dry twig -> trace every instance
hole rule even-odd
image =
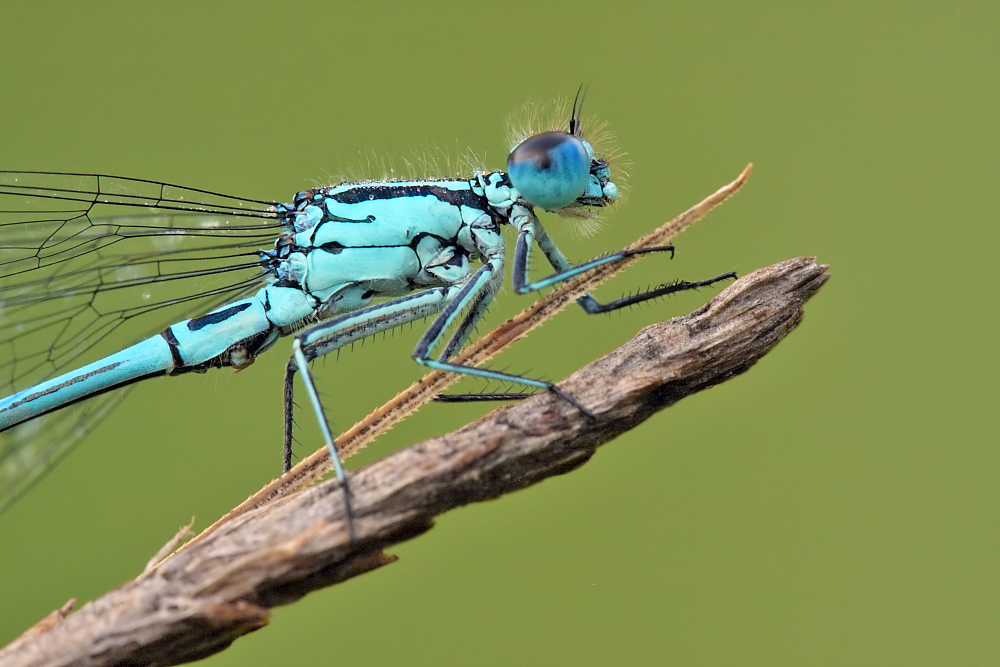
[[[458,431],[407,448],[355,472],[351,477],[356,542],[349,542],[344,528],[342,495],[334,479],[240,515],[146,573],[67,616],[67,608],[53,614],[0,653],[0,665],[169,665],[194,660],[224,649],[235,638],[266,625],[271,607],[294,601],[309,592],[394,561],[381,549],[429,530],[435,515],[468,503],[493,498],[583,465],[599,446],[689,394],[713,386],[748,369],[787,335],[802,320],[804,303],[827,281],[826,267],[800,257],[747,274],[692,314],[645,328],[629,342],[574,374],[559,386],[587,405],[599,418],[590,421],[564,401],[548,394],[496,410]]]

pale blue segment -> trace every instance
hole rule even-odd
[[[168,328],[178,343],[177,350],[185,366],[193,366],[205,363],[226,352],[234,343],[270,329],[272,323],[268,320],[263,303],[256,296],[226,305],[200,318],[196,318],[178,323]],[[226,314],[226,310],[232,312],[216,322],[211,321],[212,316],[218,314]]]
[[[86,366],[39,384],[0,400],[0,429],[6,428],[74,401],[93,395],[135,379],[168,370],[172,365],[172,357],[166,341],[161,336],[156,336]]]
[[[377,281],[383,284],[385,291],[394,291],[406,286],[408,279],[416,275],[420,268],[417,254],[407,246],[387,247],[348,248],[336,253],[322,252],[311,252],[306,259],[305,287],[308,292],[319,295],[335,286],[350,282],[361,281]]]
[[[388,246],[400,246],[409,244],[418,233],[431,233],[444,238],[453,238],[462,223],[461,215],[455,207],[429,197],[422,197],[390,206],[384,201],[359,203],[350,205],[334,203],[329,206],[329,213],[338,217],[357,216],[358,222],[327,221],[317,227],[295,235],[298,245],[305,247],[335,242],[347,247],[379,245]],[[376,216],[374,222],[365,222],[368,215]]]
[[[267,317],[276,327],[283,328],[293,326],[312,313],[315,308],[315,300],[299,288],[270,285],[259,292],[256,297],[268,303]]]

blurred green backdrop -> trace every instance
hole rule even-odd
[[[428,535],[394,549],[401,562],[276,610],[271,625],[207,661],[212,665],[803,664],[995,664],[1000,661],[1000,508],[995,273],[998,233],[1000,6],[996,2],[794,3],[420,3],[392,6],[303,3],[25,3],[0,6],[0,168],[100,171],[178,182],[246,196],[284,200],[371,153],[397,156],[429,145],[485,151],[492,167],[504,164],[503,120],[524,101],[571,95],[582,80],[592,84],[587,111],[610,121],[632,162],[631,196],[597,236],[581,239],[556,222],[549,228],[575,260],[619,247],[731,180],[751,160],[756,168],[744,192],[680,239],[674,262],[647,260],[603,289],[602,297],[676,277],[696,279],[809,254],[831,265],[832,280],[808,306],[805,324],[751,372],[671,408],[606,448],[581,470],[508,497],[450,513]],[[4,643],[69,598],[91,599],[130,577],[192,515],[202,527],[274,476],[280,465],[282,345],[246,370],[146,382],[76,451],[0,520],[0,642]],[[569,311],[504,356],[499,364],[557,379],[631,337],[642,325],[691,310],[711,295],[703,291],[606,319]],[[418,330],[348,354],[318,372],[338,428],[345,428],[421,373],[409,358]],[[362,462],[460,425],[485,408],[430,406],[361,456]],[[526,303],[506,289],[492,317],[497,322]]]

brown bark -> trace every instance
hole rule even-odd
[[[412,446],[354,472],[350,477],[356,540],[350,541],[345,529],[343,494],[334,479],[237,516],[136,578],[71,614],[66,607],[52,614],[0,652],[0,665],[169,665],[194,660],[222,650],[237,637],[266,625],[271,607],[295,601],[307,593],[393,562],[381,549],[429,530],[436,515],[458,506],[502,495],[583,465],[600,446],[682,398],[744,372],[793,330],[803,318],[803,305],[828,279],[827,269],[808,258],[797,258],[755,271],[734,283],[694,313],[647,327],[626,344],[573,374],[559,386],[593,411],[598,419],[589,419],[564,401],[548,393],[499,409],[453,433]]]

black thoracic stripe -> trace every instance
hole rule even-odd
[[[182,368],[185,363],[179,351],[179,343],[171,328],[167,328],[160,334],[164,339],[168,345],[175,368]]]
[[[415,251],[420,242],[423,238],[430,237],[439,241],[444,246],[449,245],[453,245],[452,241],[441,236],[430,232],[418,232],[410,242],[406,245]]]
[[[337,216],[328,214],[324,216],[323,222],[332,222],[356,224],[363,224],[375,222],[375,215],[369,215],[361,220],[344,218]]]
[[[339,254],[347,249],[372,249],[401,248],[412,247],[412,243],[402,243],[386,245],[379,244],[348,246],[339,242],[333,241],[309,248],[305,248],[300,251],[306,254],[318,250],[324,251],[328,254],[335,255]],[[444,243],[450,243],[446,239]]]
[[[489,212],[493,211],[485,201],[485,197],[478,195],[469,187],[457,190],[430,184],[411,185],[395,184],[372,184],[355,186],[341,192],[329,192],[326,196],[337,202],[347,204],[354,204],[376,200],[382,200],[398,198],[422,196],[432,196],[443,202],[458,206],[466,206]]]
[[[208,326],[220,323],[225,321],[236,314],[245,310],[251,306],[251,302],[244,302],[207,315],[189,320],[186,327],[191,331],[197,331]]]

